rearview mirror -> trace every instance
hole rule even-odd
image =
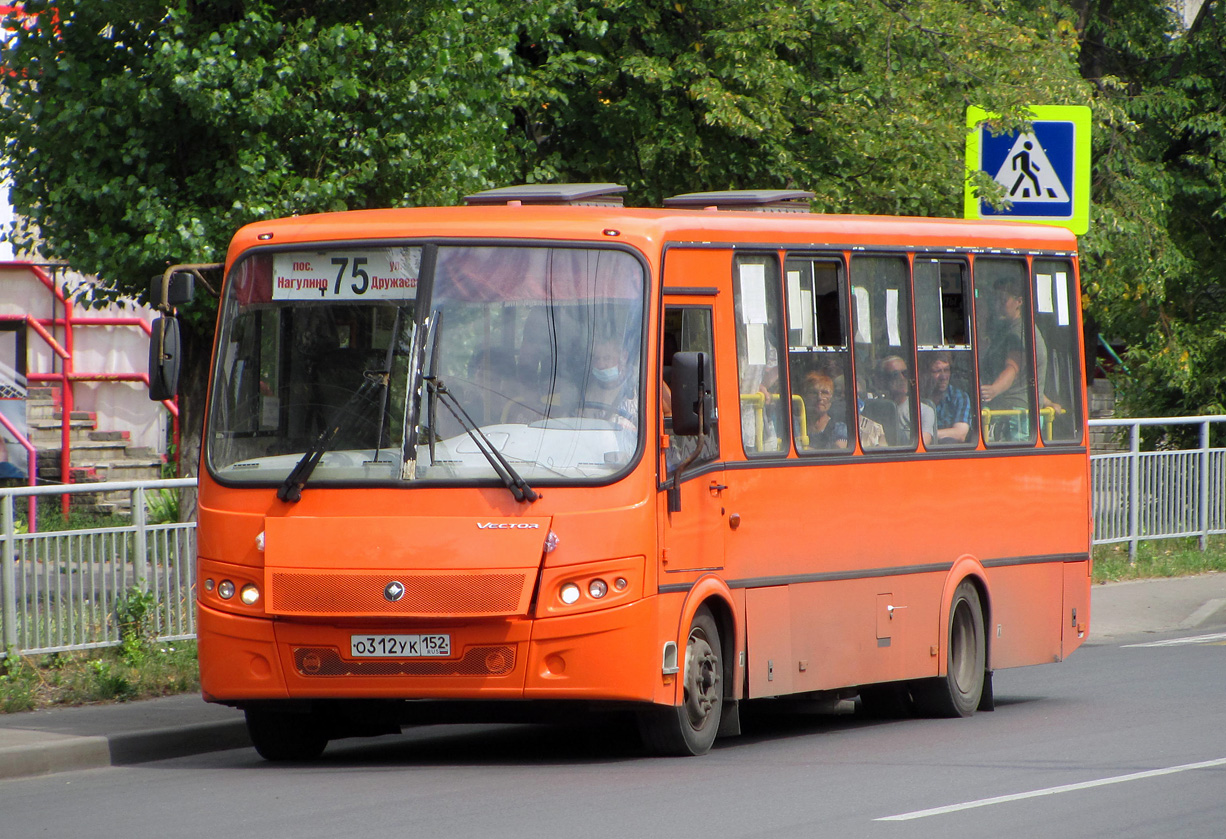
[[[165,274],[156,276],[151,280],[149,295],[150,304],[155,307],[169,306],[174,307],[190,302],[194,295],[194,276],[191,272],[183,271],[178,271],[169,274],[169,278]]]
[[[673,356],[670,380],[672,421],[672,433],[681,436],[695,436],[709,431],[714,424],[714,401],[712,397],[713,378],[709,353],[700,352],[678,352]]]
[[[177,392],[180,369],[180,352],[181,346],[179,322],[174,317],[159,317],[153,321],[149,347],[149,395],[152,400],[159,401],[173,398]]]

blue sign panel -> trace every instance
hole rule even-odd
[[[1011,205],[1008,209],[996,210],[986,202],[980,202],[980,214],[985,218],[997,215],[1039,217],[1066,219],[1073,216],[1074,172],[1074,125],[1070,122],[1036,122],[1032,123],[1032,133],[1006,133],[994,137],[984,129],[981,141],[981,166],[1004,188]]]

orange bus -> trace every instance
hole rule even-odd
[[[617,184],[506,187],[467,197],[467,206],[344,212],[255,223],[237,232],[227,255],[199,477],[198,641],[204,699],[244,709],[253,744],[266,759],[313,758],[334,738],[387,732],[449,709],[629,708],[636,712],[646,745],[656,753],[704,754],[718,734],[738,734],[741,702],[768,697],[855,698],[870,712],[965,716],[990,707],[993,670],[1062,660],[1085,639],[1090,606],[1090,511],[1076,239],[1061,228],[1003,222],[810,214],[804,191],[736,191],[679,195],[655,209],[624,208]],[[151,374],[156,389],[174,390],[178,331],[170,315],[157,324]],[[174,268],[161,289],[164,305],[185,299]]]

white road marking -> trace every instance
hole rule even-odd
[[[1222,641],[1226,641],[1226,633],[1217,633],[1213,634],[1180,638],[1154,642],[1123,645],[1122,646],[1128,648],[1159,647],[1166,647],[1197,644],[1208,644]]]
[[[1221,766],[1226,766],[1226,758],[1139,772],[1131,774],[1013,794],[1000,796],[879,818],[874,821],[904,821],[957,812],[981,807],[1082,790],[1196,770]]]

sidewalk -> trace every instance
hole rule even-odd
[[[206,703],[194,694],[137,702],[67,708],[0,715],[0,780],[65,771],[137,763],[250,746],[241,711]],[[1115,639],[1159,632],[1206,630],[1226,626],[1226,573],[1183,578],[1126,582],[1095,586],[1092,593],[1090,644],[1111,644]]]
[[[0,780],[55,772],[139,763],[250,745],[241,711],[204,702],[196,693],[135,702],[52,709],[0,715]]]
[[[1190,631],[1226,625],[1226,573],[1211,573],[1192,577],[1131,581],[1098,585],[1092,591],[1089,644],[1109,643],[1114,639],[1142,634],[1183,630]]]

